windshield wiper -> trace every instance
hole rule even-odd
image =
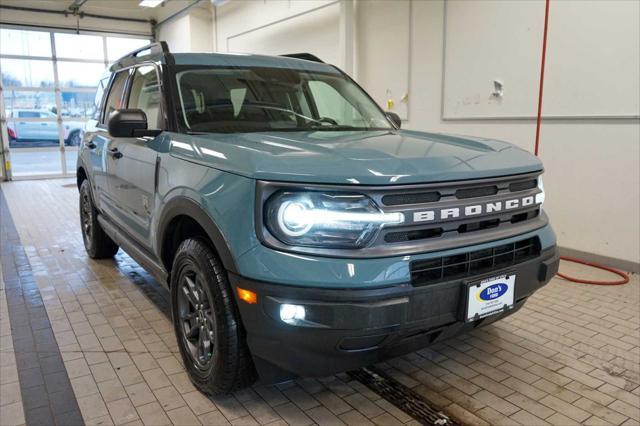
[[[315,119],[299,113],[293,110],[276,106],[258,104],[254,103],[245,103],[242,107],[253,107],[262,109],[273,110],[292,114],[296,116],[304,119],[308,121],[317,123],[322,124],[322,121]]]

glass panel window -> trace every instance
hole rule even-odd
[[[117,73],[117,74],[113,82],[106,102],[105,109],[105,122],[108,118],[110,113],[115,110],[123,108],[121,101],[122,96],[125,83],[129,74],[127,70]]]
[[[50,36],[49,32],[35,31],[30,31],[2,28],[0,31],[0,44],[2,47],[2,53],[6,55],[41,56],[51,57],[51,49]]]
[[[62,174],[61,159],[61,154],[56,142],[55,146],[49,143],[49,149],[39,151],[25,150],[16,150],[11,152],[12,173],[14,177]],[[15,146],[11,148],[20,147],[20,142]]]
[[[18,116],[17,111],[45,111],[54,112],[56,107],[54,92],[38,92],[10,90],[3,90],[6,116],[9,118],[14,116]]]
[[[62,106],[61,115],[63,119],[70,118],[85,118],[92,117],[94,113],[94,99],[95,95],[94,92],[80,92],[62,91],[61,96]]]
[[[114,61],[120,58],[126,54],[143,46],[148,45],[151,41],[144,39],[129,38],[113,37],[107,37],[107,45],[108,61]]]
[[[101,109],[102,101],[109,83],[110,75],[104,78],[99,81],[97,89],[95,94],[91,117],[95,120],[100,120],[99,114]]]
[[[0,71],[2,75],[2,82],[4,87],[52,87],[54,84],[53,69],[53,63],[48,60],[34,60],[12,59],[2,58],[0,61]]]
[[[318,114],[320,118],[351,126],[365,126],[367,122],[351,103],[333,87],[324,81],[309,81],[308,85],[315,101]]]
[[[136,109],[140,109],[144,111],[147,117],[148,127],[153,129],[160,128],[161,110],[161,95],[158,83],[157,75],[153,66],[143,66],[136,69],[129,97],[128,108]]]
[[[61,33],[57,33],[53,36],[55,37],[56,56],[59,58],[67,58],[95,60],[104,60],[103,44],[102,37],[98,36]]]
[[[83,88],[93,88],[97,87],[99,81],[103,74],[105,68],[103,64],[58,61],[57,64],[58,68],[59,82],[61,87],[74,88],[72,87]]]

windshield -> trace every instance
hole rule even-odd
[[[242,67],[238,68],[193,68],[178,72],[177,79],[180,103],[178,113],[187,129],[194,132],[227,132],[289,131],[312,130],[334,131],[341,130],[388,130],[393,128],[382,111],[377,106],[359,87],[339,73],[280,68]]]

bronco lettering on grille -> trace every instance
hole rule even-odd
[[[463,207],[452,207],[420,211],[413,213],[413,222],[419,222],[440,221],[450,219],[463,218],[467,217],[500,212],[504,210],[509,210],[536,205],[537,204],[534,196],[527,196],[527,197],[481,204],[471,205]]]

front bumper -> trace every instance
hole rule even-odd
[[[554,246],[542,251],[537,258],[503,269],[497,269],[487,274],[418,287],[406,284],[364,289],[328,289],[264,283],[231,274],[230,280],[234,290],[238,287],[254,291],[258,296],[258,303],[251,305],[237,300],[248,342],[261,378],[267,382],[285,378],[286,374],[320,377],[360,367],[422,348],[433,343],[493,322],[517,311],[530,295],[550,281],[557,271],[559,260],[558,249]],[[466,301],[465,294],[466,284],[487,277],[500,275],[505,272],[516,272],[515,304],[512,310],[471,322],[464,322]],[[279,309],[282,303],[305,305],[307,325],[289,325],[280,320]]]

